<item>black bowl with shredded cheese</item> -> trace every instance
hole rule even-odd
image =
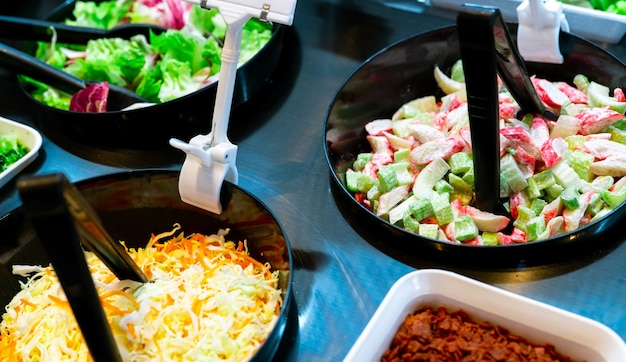
[[[291,253],[289,244],[279,223],[260,201],[235,185],[230,205],[219,215],[182,203],[178,193],[178,172],[145,171],[106,175],[75,184],[100,217],[113,239],[121,241],[152,282],[145,284],[118,280],[90,251],[86,253],[105,312],[124,360],[191,360],[267,361],[276,354],[284,333],[291,299]],[[18,360],[88,360],[88,352],[67,302],[43,249],[19,208],[0,223],[0,230],[13,230],[7,236],[13,248],[1,255],[0,286],[0,302],[5,308],[0,326],[0,357],[8,353]]]

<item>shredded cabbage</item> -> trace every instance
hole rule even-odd
[[[96,256],[89,252],[85,254],[115,339],[124,361],[150,361],[157,360],[180,361],[244,361],[250,359],[265,340],[276,322],[282,301],[281,292],[278,288],[278,272],[272,272],[268,264],[262,264],[249,256],[245,242],[235,243],[224,239],[229,230],[220,230],[217,234],[208,236],[197,234],[186,236],[182,233],[164,242],[172,233],[153,236],[146,248],[128,249],[129,253],[151,281],[143,284],[128,280],[119,281]],[[51,267],[14,266],[14,274],[31,275],[22,285],[22,289],[7,306],[0,327],[0,360],[25,361],[92,361],[61,286]]]

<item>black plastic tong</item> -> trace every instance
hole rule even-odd
[[[0,38],[6,38],[18,40],[46,41],[50,41],[53,35],[52,28],[54,29],[57,41],[66,43],[79,44],[84,44],[93,39],[104,38],[119,38],[128,39],[136,35],[144,35],[148,39],[151,31],[157,34],[167,30],[160,26],[149,24],[138,24],[132,23],[119,25],[109,30],[89,27],[73,26],[62,23],[49,21],[16,17],[0,15]]]
[[[18,180],[17,185],[24,209],[50,259],[92,356],[95,361],[112,362],[121,361],[118,349],[109,326],[81,246],[81,242],[107,265],[120,280],[131,279],[140,282],[148,282],[147,278],[130,257],[120,243],[113,241],[101,224],[97,216],[79,191],[60,173],[47,175],[22,177]]]
[[[497,8],[486,6],[464,4],[457,17],[457,28],[465,78],[474,163],[476,203],[479,209],[503,215],[504,211],[500,203],[500,143],[498,89],[497,76],[499,75],[513,97],[520,106],[522,112],[540,114],[549,119],[556,120],[558,115],[546,108],[539,98],[529,77],[525,65]]]

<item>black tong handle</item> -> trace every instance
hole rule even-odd
[[[96,28],[71,26],[63,23],[24,18],[0,15],[0,35],[14,39],[37,41],[48,41],[52,39],[52,27],[60,41],[70,43],[83,44],[90,40],[105,37],[108,30]]]
[[[29,217],[41,242],[51,260],[56,273],[94,361],[111,362],[122,361],[120,354],[114,339],[87,264],[74,223],[73,218],[70,214],[64,196],[67,180],[62,174],[53,174],[46,176],[18,180],[18,186],[24,209]]]
[[[478,208],[500,214],[504,212],[500,203],[500,142],[498,88],[497,77],[499,75],[509,91],[524,112],[540,114],[555,121],[559,116],[547,109],[540,100],[528,75],[523,61],[497,8],[486,6],[464,4],[457,17],[457,28],[460,44],[460,50],[464,71],[468,103],[469,119],[473,149],[476,202]]]

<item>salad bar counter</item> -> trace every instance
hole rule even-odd
[[[393,98],[408,97],[414,90],[407,86],[395,94],[369,93],[361,86],[410,76],[414,70],[407,63],[425,61],[429,77],[434,65],[451,59],[432,59],[433,55],[446,53],[446,49],[425,47],[422,54],[405,54],[403,59],[391,57],[379,73],[366,73],[370,68],[361,66],[382,50],[422,33],[455,25],[457,12],[449,8],[431,7],[422,2],[407,0],[301,0],[297,4],[293,26],[281,28],[280,45],[273,48],[277,64],[265,82],[233,110],[228,135],[237,146],[238,186],[258,199],[276,217],[290,248],[290,282],[285,310],[281,315],[279,339],[274,361],[307,361],[376,360],[386,350],[398,325],[392,321],[415,311],[419,305],[458,307],[476,318],[502,324],[540,344],[552,343],[566,355],[584,356],[586,360],[620,361],[626,354],[626,269],[626,228],[622,227],[622,212],[609,215],[611,222],[598,224],[582,233],[572,232],[555,243],[536,241],[537,247],[509,250],[505,253],[482,253],[478,245],[468,252],[439,243],[422,244],[426,238],[407,237],[362,209],[345,191],[326,155],[328,122],[341,118],[348,123],[371,111],[374,104],[388,102],[395,111],[405,102]],[[110,142],[95,143],[51,124],[39,106],[35,108],[13,72],[0,68],[0,116],[36,129],[43,138],[37,154],[0,184],[0,275],[7,279],[16,253],[28,254],[28,250],[17,251],[13,241],[32,231],[22,230],[20,216],[14,211],[22,206],[15,175],[40,175],[62,171],[73,184],[124,172],[178,172],[186,156],[163,139],[151,140],[150,134],[176,134],[177,120],[167,122],[153,112],[150,119],[142,119],[146,136],[136,129],[137,142],[150,147],[128,147]],[[44,19],[62,2],[29,0],[5,6],[2,15]],[[332,160],[340,164],[354,161],[358,141],[347,137],[332,146],[349,151]],[[206,107],[206,127],[196,124],[193,132],[209,133],[213,95],[208,93],[206,99],[194,98],[196,108]],[[593,43],[626,62],[626,40],[615,44]],[[0,34],[0,41],[20,47],[21,43],[9,34]],[[339,99],[345,102],[344,108],[334,109]],[[353,76],[363,82],[346,82]],[[493,260],[505,254],[507,260]],[[623,86],[623,76],[615,84]]]

